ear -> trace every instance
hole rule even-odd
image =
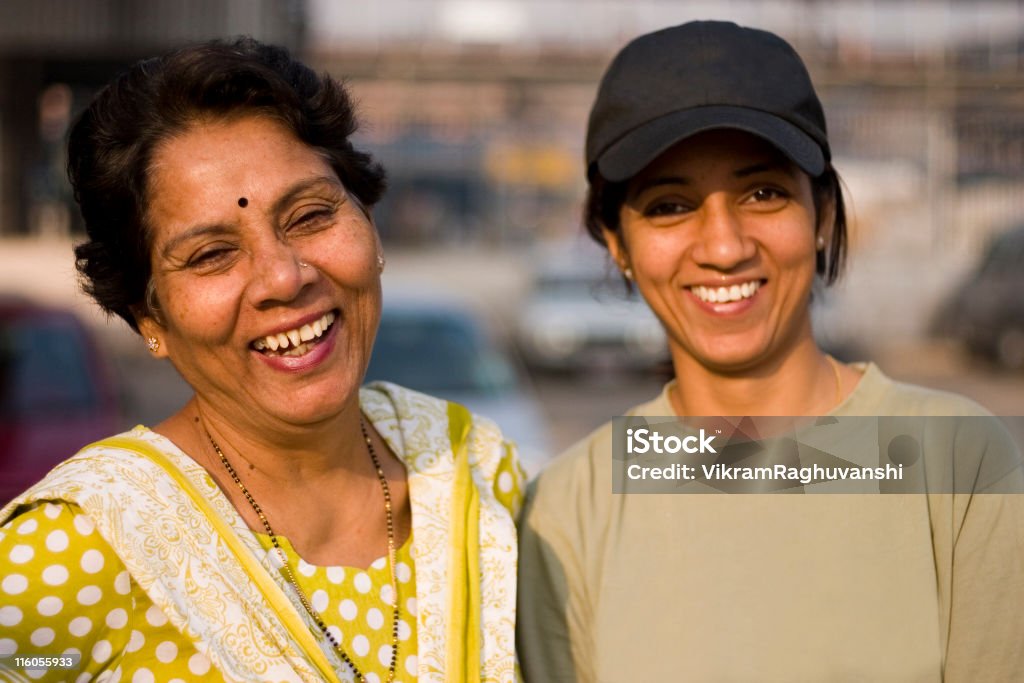
[[[166,330],[152,315],[146,314],[134,308],[133,307],[132,312],[135,318],[143,343],[149,347],[149,351],[152,356],[158,358],[168,358]],[[150,339],[155,339],[157,343],[153,346],[148,343]]]
[[[820,237],[826,246],[831,243],[832,238],[835,226],[836,214],[836,200],[832,193],[825,193],[819,205],[816,229],[816,238]]]
[[[624,274],[631,269],[631,263],[628,252],[623,241],[620,233],[609,229],[606,227],[602,227],[602,234],[606,245],[612,258],[616,263],[620,271]]]

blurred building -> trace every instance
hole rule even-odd
[[[1024,125],[1024,1],[958,2],[954,0],[803,0],[687,2],[656,0],[382,0],[369,5],[311,0],[310,56],[317,64],[353,83],[369,126],[364,139],[382,157],[394,180],[379,221],[387,237],[402,241],[522,241],[577,229],[582,183],[582,141],[587,112],[604,65],[628,39],[646,31],[697,18],[725,19],[773,30],[788,38],[806,58],[826,105],[836,155],[854,193],[861,241],[865,245],[898,225],[913,223],[915,230],[903,230],[927,248],[980,248],[988,235],[1021,214]]]
[[[376,0],[370,4],[341,0],[5,0],[0,7],[0,234],[64,232],[72,221],[63,174],[63,138],[69,119],[99,84],[130,62],[187,41],[243,33],[291,46],[353,86],[367,123],[362,139],[386,164],[393,184],[377,215],[386,240],[406,244],[476,242],[513,245],[576,231],[583,185],[581,156],[586,116],[601,72],[614,52],[636,34],[695,18],[727,19],[776,31],[791,40],[807,60],[825,101],[838,166],[853,193],[858,249],[884,251],[899,246],[960,253],[981,251],[987,238],[1022,215],[1024,154],[1024,0],[768,0]]]
[[[64,137],[70,121],[98,88],[131,63],[187,43],[211,38],[245,34],[301,50],[306,27],[304,0],[5,0],[0,3],[0,235],[37,234],[68,234],[77,219],[64,173]]]

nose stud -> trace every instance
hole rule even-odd
[[[305,262],[300,260],[299,263],[300,267],[305,268],[306,268],[310,267],[308,263]]]

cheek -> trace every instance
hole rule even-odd
[[[680,238],[678,234],[673,234],[669,231],[643,234],[639,239],[635,237],[629,244],[630,261],[638,282],[645,280],[660,282],[669,279],[677,272],[682,254],[686,251],[687,246]]]
[[[817,255],[814,232],[809,228],[801,232],[799,238],[782,240],[776,250],[780,261],[785,267],[803,272],[807,271],[812,278],[816,270],[816,263]]]
[[[181,336],[199,341],[214,342],[229,338],[236,319],[236,303],[240,296],[238,288],[229,278],[216,282],[185,282],[171,280],[164,289],[167,301],[162,304],[166,325]]]

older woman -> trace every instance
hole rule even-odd
[[[384,257],[369,211],[384,191],[384,171],[349,142],[357,124],[343,86],[291,59],[284,50],[244,40],[200,45],[138,64],[101,92],[70,134],[69,169],[90,237],[76,252],[87,292],[140,333],[154,358],[168,358],[196,393],[186,406],[153,429],[141,427],[85,448],[1,511],[0,655],[80,655],[74,673],[51,667],[44,680],[402,681],[513,680],[515,529],[519,471],[514,452],[491,423],[448,403],[383,383],[360,389],[379,321]]]
[[[850,416],[979,416],[984,430],[965,420],[929,419],[923,431],[923,464],[953,464],[961,486],[933,489],[936,472],[928,471],[927,495],[616,495],[615,429],[611,423],[588,436],[539,475],[520,527],[519,658],[528,681],[917,681],[1018,680],[1024,665],[1024,496],[994,493],[1021,490],[1020,458],[1000,426],[966,399],[893,382],[872,364],[846,365],[821,351],[812,334],[809,304],[816,277],[832,283],[845,256],[846,228],[840,184],[833,168],[822,108],[799,55],[776,35],[723,22],[693,22],[636,38],[619,53],[604,76],[590,119],[586,149],[590,190],[585,212],[588,229],[657,314],[667,332],[676,377],[657,398],[628,412],[632,416],[832,416],[825,426]],[[872,454],[861,442],[832,441],[858,458]],[[716,493],[708,477],[679,489]]]

